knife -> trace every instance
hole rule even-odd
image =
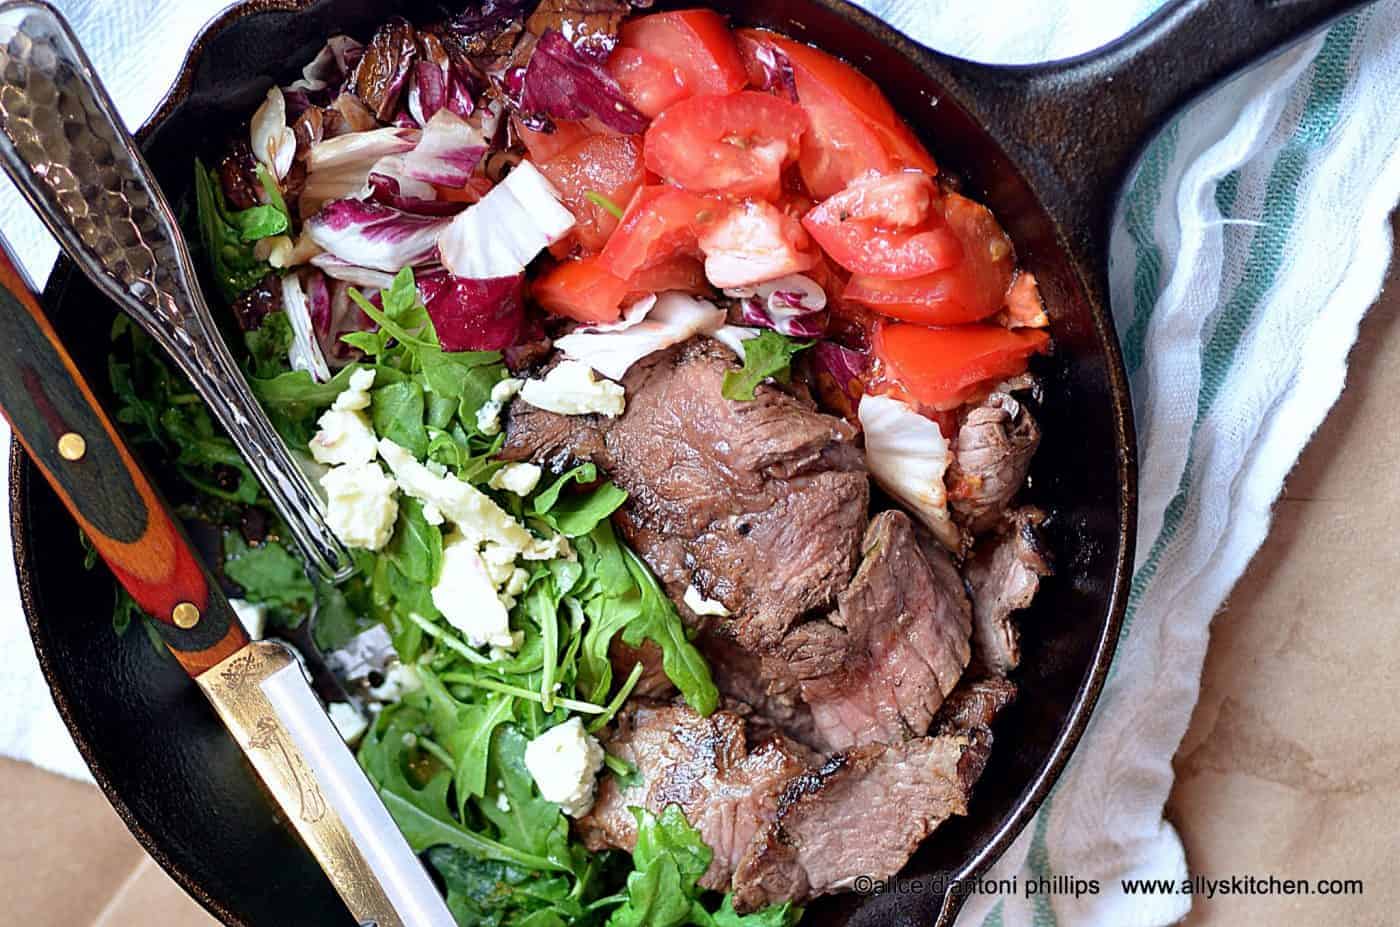
[[[455,919],[317,699],[295,653],[283,643],[250,641],[218,585],[102,408],[38,303],[7,242],[0,238],[0,410],[33,460],[124,588],[157,625],[166,645],[209,700],[361,927],[455,927]]]

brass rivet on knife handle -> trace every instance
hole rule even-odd
[[[409,927],[391,904],[366,858],[359,849],[347,825],[321,791],[316,775],[288,729],[283,724],[261,685],[278,672],[296,664],[296,658],[284,644],[267,641],[253,643],[195,679],[264,782],[359,923],[371,923],[379,927]]]
[[[85,456],[87,448],[86,441],[83,436],[75,432],[68,432],[61,436],[57,445],[60,456],[67,461],[74,462],[80,461]]]
[[[181,602],[173,609],[172,618],[177,627],[188,630],[194,628],[199,622],[201,618],[200,610],[190,602]]]

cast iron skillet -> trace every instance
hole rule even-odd
[[[1183,0],[1107,49],[1073,61],[1019,69],[977,65],[928,51],[841,0],[722,0],[717,5],[742,24],[770,26],[849,58],[880,84],[946,168],[960,174],[1006,225],[1025,264],[1039,276],[1052,316],[1058,353],[1045,369],[1044,444],[1034,464],[1032,495],[1055,512],[1049,535],[1060,567],[1026,617],[1022,696],[996,729],[997,744],[967,818],[951,821],[921,850],[904,874],[923,883],[924,892],[825,901],[809,914],[812,924],[906,925],[950,924],[960,901],[937,890],[940,876],[980,874],[1005,850],[1046,796],[1088,723],[1120,630],[1134,548],[1136,460],[1131,403],[1107,301],[1107,239],[1118,194],[1144,144],[1173,112],[1208,88],[1358,5],[1358,0]],[[17,448],[12,455],[11,514],[22,597],[41,661],[61,712],[101,787],[145,847],[187,890],[227,924],[312,927],[350,922],[329,885],[275,814],[235,747],[193,686],[136,632],[117,641],[110,626],[112,583],[105,574],[85,572],[75,526]],[[176,88],[140,134],[152,165],[174,201],[184,196],[195,151],[212,152],[232,122],[245,119],[274,79],[284,83],[338,30],[365,37],[389,12],[380,0],[248,0],[218,17],[195,42]],[[94,383],[103,383],[112,308],[63,260],[47,284],[44,305]],[[411,18],[433,19],[435,3],[393,4]]]

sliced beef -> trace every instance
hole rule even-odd
[[[1000,524],[1013,498],[1024,484],[1040,440],[1040,429],[1022,402],[1006,392],[995,392],[966,415],[957,433],[953,462],[948,475],[948,494],[955,518],[975,535],[985,533]]]
[[[990,735],[992,726],[998,716],[1016,697],[1017,686],[1004,677],[992,675],[978,678],[964,678],[944,702],[935,720],[934,728],[938,733],[951,734],[962,732],[978,732]]]
[[[696,643],[709,664],[717,687],[722,693],[747,705],[768,723],[777,727],[787,736],[813,749],[821,749],[825,743],[818,735],[812,711],[803,699],[799,681],[782,657],[760,657],[745,650],[736,643],[722,635],[723,625],[716,623],[697,637]]]
[[[733,354],[711,339],[697,339],[635,365],[624,380],[629,406],[620,419],[564,418],[517,401],[512,409],[504,458],[560,465],[565,457],[595,461],[630,497],[615,520],[626,541],[645,559],[677,603],[692,584],[707,598],[723,603],[733,616],[724,622],[727,635],[754,654],[772,654],[792,625],[810,610],[829,606],[848,582],[858,563],[870,492],[863,459],[849,424],[818,412],[812,404],[773,387],[761,387],[754,402],[734,402],[722,398],[723,378],[734,365]]]
[[[676,803],[715,854],[701,885],[723,891],[730,885],[735,866],[747,851],[756,833],[773,819],[781,790],[813,762],[812,754],[777,734],[750,740],[745,719],[735,712],[723,709],[704,719],[685,706],[635,701],[620,713],[615,733],[606,741],[606,750],[636,766],[637,782],[625,790],[613,776],[604,777],[593,810],[575,825],[588,848],[596,852],[607,848],[634,849],[637,837],[636,822],[629,808],[641,806],[657,814]]]
[[[899,872],[922,841],[950,815],[966,813],[970,790],[985,765],[990,739],[976,732],[921,738],[894,745],[870,745],[833,756],[820,767],[792,780],[783,791],[771,820],[758,832],[737,866],[731,886],[737,911],[744,914],[789,899],[801,904],[817,896],[850,889],[857,877],[887,878]]]
[[[965,568],[967,582],[972,594],[973,626],[973,646],[976,663],[990,672],[1006,675],[1020,664],[1019,634],[1013,618],[1015,612],[1030,605],[1038,590],[1041,577],[1050,575],[1053,567],[1036,528],[1046,517],[1039,510],[1027,507],[1013,511],[1008,515],[1003,533],[982,542],[973,552]]]
[[[886,511],[872,519],[863,544],[864,559],[853,580],[839,596],[837,609],[825,619],[800,625],[782,642],[783,664],[799,682],[802,696],[812,711],[815,727],[815,745],[828,752],[873,743],[895,743],[925,734],[939,706],[956,685],[970,658],[971,613],[967,597],[948,556],[935,548],[921,551],[911,520],[903,512]],[[939,572],[930,565],[929,556],[939,561]]]

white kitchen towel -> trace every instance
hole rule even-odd
[[[1196,700],[1210,619],[1267,533],[1271,508],[1300,451],[1340,393],[1359,318],[1377,297],[1391,250],[1387,215],[1400,196],[1400,124],[1390,111],[1400,92],[1400,0],[1385,0],[1218,91],[1163,131],[1125,197],[1113,241],[1112,295],[1138,409],[1142,461],[1140,546],[1126,629],[1111,679],[1085,740],[1048,804],[992,874],[1024,880],[1059,875],[1098,880],[1103,892],[1095,896],[977,897],[960,922],[969,925],[1164,925],[1179,919],[1190,905],[1186,898],[1124,898],[1120,878],[1185,876],[1184,850],[1161,812],[1172,782],[1171,762]],[[1089,51],[1123,33],[1163,4],[1160,0],[859,0],[913,37],[941,50],[991,62],[1033,62]],[[86,43],[128,122],[136,124],[153,109],[198,26],[224,4],[213,0],[57,0]],[[0,590],[0,699],[0,752],[79,776],[84,772],[38,678],[10,578]],[[0,190],[0,228],[19,245],[32,276],[42,279],[56,251],[9,189]]]

